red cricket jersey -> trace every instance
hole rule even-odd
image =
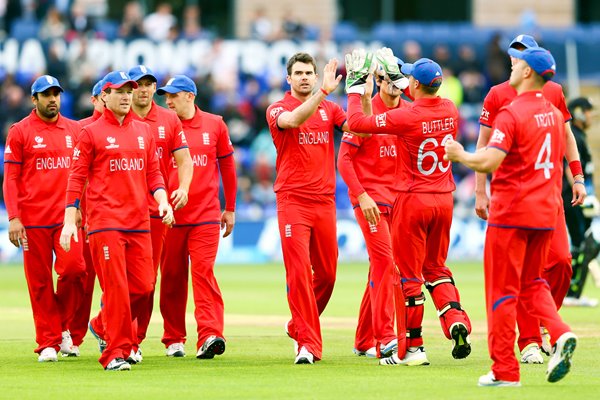
[[[94,122],[102,116],[102,113],[101,113],[94,109],[93,114],[89,117],[84,118],[79,121],[80,126],[83,127],[84,127]]]
[[[509,104],[517,95],[516,90],[509,84],[508,80],[503,83],[493,86],[485,97],[482,110],[479,121],[481,125],[488,127],[492,127],[497,116],[501,108]],[[543,87],[542,92],[545,98],[561,111],[565,123],[571,119],[562,89],[561,85],[549,80]]]
[[[182,121],[193,163],[194,169],[192,181],[188,195],[188,205],[179,210],[175,211],[175,226],[190,225],[197,225],[209,223],[221,223],[221,207],[219,199],[219,169],[218,160],[233,156],[234,150],[230,140],[227,127],[221,116],[216,115],[202,111],[196,106],[196,111],[193,118]],[[177,172],[177,166],[173,158],[169,181],[170,191],[178,189]],[[236,190],[235,186],[228,187],[228,182],[224,179],[225,191]],[[228,204],[232,212],[234,206]]]
[[[5,162],[5,190],[4,194],[9,218],[19,217],[25,227],[51,227],[61,225],[64,217],[63,201],[72,160],[73,151],[80,129],[79,123],[59,115],[55,122],[46,122],[38,117],[34,109],[29,116],[9,127],[4,156]],[[12,169],[6,164],[13,164],[21,169],[13,171],[19,175],[13,177],[7,169]]]
[[[502,108],[495,121],[492,135],[488,147],[498,148],[508,154],[492,177],[489,226],[540,229],[555,229],[558,213],[557,206],[561,200],[563,165],[562,161],[565,149],[565,131],[562,113],[539,91],[531,91],[519,95],[507,106]]]
[[[97,121],[83,128],[79,141],[74,151],[72,167],[67,189],[67,206],[77,205],[81,197],[86,178],[89,182],[86,193],[87,198],[88,234],[100,231],[111,230],[149,232],[150,228],[148,209],[148,194],[165,187],[160,169],[153,136],[147,124],[134,120],[132,111],[127,115],[121,126],[111,111],[107,109]]]
[[[354,207],[360,205],[356,197],[366,191],[373,200],[379,205],[383,212],[388,212],[384,207],[392,207],[396,194],[394,189],[397,161],[397,145],[398,137],[394,135],[373,135],[365,139],[346,131],[343,136],[340,146],[338,157],[338,170],[349,188],[349,197]],[[389,108],[384,104],[378,92],[372,99],[372,109],[374,114],[380,114],[393,109],[405,107],[410,103],[401,99],[397,107]]]
[[[395,189],[400,192],[445,193],[455,191],[455,186],[451,169],[451,162],[443,160],[445,142],[451,138],[456,138],[459,114],[455,105],[449,100],[438,97],[432,98],[421,98],[404,107],[371,116],[365,116],[362,112],[360,95],[352,94],[347,97],[349,102],[348,121],[351,130],[355,132],[384,133],[398,135],[398,165]]]
[[[279,115],[287,111],[292,111],[303,103],[299,100],[293,97],[288,90],[282,100],[274,103],[267,109],[266,116],[269,127],[277,152],[276,169],[277,175],[274,187],[275,193],[292,190],[296,193],[308,195],[333,195],[335,191],[335,178],[334,127],[341,128],[346,120],[346,116],[341,106],[326,100],[322,101],[313,115],[297,128],[291,129],[280,129],[277,123]]]
[[[133,112],[134,118],[148,124],[153,134],[162,175],[168,187],[170,187],[168,180],[171,175],[171,155],[177,150],[188,147],[181,122],[175,112],[159,106],[153,101],[149,112],[144,119]],[[154,217],[158,217],[158,207],[151,194],[148,199],[148,203],[150,207],[150,215]],[[178,178],[175,174],[175,182],[178,182]]]

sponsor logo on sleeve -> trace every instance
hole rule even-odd
[[[489,111],[484,108],[486,107],[482,107],[481,116],[480,114],[480,119],[483,120],[488,121],[489,119]]]
[[[387,114],[383,113],[376,116],[375,119],[376,125],[379,127],[384,127],[386,126],[386,122]]]
[[[354,137],[354,135],[350,132],[344,132],[342,138],[342,140],[346,139],[348,140],[352,140]]]
[[[7,145],[5,149],[5,152],[3,153],[8,154],[12,154],[12,152],[10,146],[11,145]]]
[[[112,137],[107,137],[106,139],[109,144],[104,148],[109,149],[116,149],[120,147],[118,146],[120,145],[116,144],[116,138]]]
[[[183,144],[187,144],[187,140],[185,135],[184,132],[185,131],[181,131],[180,133],[179,131],[179,134],[181,138],[181,140]]]
[[[33,148],[39,149],[40,148],[45,148],[48,146],[42,142],[45,140],[40,136],[36,136],[34,139],[36,143],[37,144],[33,145]]]
[[[506,135],[501,131],[498,129],[494,129],[493,134],[491,138],[490,143],[494,142],[495,143],[499,144],[503,143],[504,140]]]
[[[277,116],[283,112],[284,108],[282,107],[274,107],[270,112],[270,118],[273,119],[277,117]]]
[[[76,146],[73,151],[73,160],[77,160],[79,158],[80,154],[80,151]]]

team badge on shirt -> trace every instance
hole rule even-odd
[[[66,135],[68,136],[65,136],[66,143],[66,147],[68,148],[72,148],[73,146],[72,137],[70,135]]]
[[[319,109],[319,112],[321,117],[323,121],[328,121],[328,117],[324,109]]]
[[[209,133],[206,132],[202,134],[203,140],[203,144],[206,145],[210,145],[210,137]]]
[[[43,137],[37,136],[34,139],[36,143],[36,144],[32,147],[37,149],[40,148],[45,148],[47,145],[42,142],[44,141]]]
[[[286,224],[285,227],[285,237],[292,237],[292,228],[291,224]]]
[[[107,142],[110,144],[104,147],[107,149],[116,149],[120,147],[118,146],[120,145],[116,144],[116,138],[112,137],[107,137]]]
[[[137,140],[138,140],[139,149],[145,149],[144,138],[142,136],[138,136]]]
[[[165,139],[166,137],[165,131],[165,127],[163,126],[159,126],[158,129],[158,133],[159,139]]]

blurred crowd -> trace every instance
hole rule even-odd
[[[58,38],[69,41],[75,38],[98,37],[130,39],[144,37],[157,41],[168,40],[210,38],[216,55],[223,40],[216,34],[203,29],[201,10],[197,5],[187,5],[179,16],[174,14],[170,3],[159,3],[155,9],[145,12],[140,1],[130,1],[125,4],[121,21],[111,21],[106,18],[108,5],[106,0],[70,0],[38,1],[26,0],[14,1],[0,0],[0,35],[4,32],[5,38],[19,34],[16,30],[23,21],[38,25],[38,34],[47,44],[47,73],[58,78],[66,91],[62,98],[62,113],[70,118],[80,119],[91,115],[90,89],[100,77],[89,73],[84,58],[67,61],[61,55],[61,48],[52,40]],[[259,219],[275,214],[275,198],[272,187],[275,176],[275,151],[265,119],[265,111],[269,104],[282,97],[288,86],[284,76],[273,76],[266,73],[254,75],[244,74],[237,68],[219,64],[217,56],[210,61],[215,64],[204,69],[190,72],[198,87],[197,103],[202,110],[222,115],[228,125],[238,164],[239,187],[237,213],[240,219]],[[478,133],[478,120],[482,100],[490,87],[507,79],[511,66],[502,34],[493,35],[485,51],[485,56],[481,57],[469,43],[457,47],[439,43],[425,50],[417,41],[407,40],[400,49],[394,49],[395,53],[407,63],[422,57],[431,57],[443,66],[444,82],[439,94],[454,101],[461,111],[460,139],[470,151],[474,148]],[[8,127],[28,114],[32,108],[29,91],[33,76],[5,73],[0,66],[0,127],[4,143]],[[281,21],[269,21],[263,9],[256,9],[250,27],[250,37],[268,42],[280,39],[300,40],[315,33],[290,13]],[[454,170],[457,183],[457,209],[471,212],[473,176],[459,165]],[[337,192],[338,211],[350,214],[351,206],[348,199],[346,186],[340,177]],[[329,98],[345,107],[346,97],[341,84],[336,93],[331,94]],[[321,69],[326,60],[324,55],[315,54]],[[159,85],[163,84],[169,77],[165,75]],[[340,73],[344,74],[343,65],[340,65]],[[339,143],[342,133],[335,139]],[[156,102],[163,100],[156,96]]]

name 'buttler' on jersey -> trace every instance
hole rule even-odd
[[[561,183],[563,172],[563,160],[565,149],[565,129],[562,112],[550,103],[540,91],[523,93],[517,97],[507,106],[502,108],[495,121],[488,147],[496,148],[508,153],[500,166],[493,174],[491,184],[491,198],[488,224],[492,226],[533,229],[555,229],[558,215],[557,204],[560,204]]]
[[[87,201],[88,233],[107,230],[150,232],[150,225],[148,209],[148,192],[152,193],[161,188],[166,188],[160,169],[154,139],[147,124],[133,119],[133,112],[129,112],[121,125],[112,112],[107,109],[97,121],[83,128],[77,145],[73,152],[73,161],[67,189],[67,206],[78,205],[87,178],[89,182],[86,193]]]
[[[282,100],[274,103],[267,109],[266,116],[269,127],[277,152],[276,169],[277,175],[274,187],[275,193],[292,190],[296,193],[308,195],[333,195],[335,191],[335,178],[334,127],[340,128],[345,124],[346,116],[341,106],[326,100],[322,101],[315,112],[302,124],[298,128],[288,129],[280,129],[277,124],[277,120],[281,113],[293,110],[302,104],[300,100],[295,99],[288,90]]]
[[[194,169],[193,176],[188,195],[188,203],[193,206],[174,211],[175,221],[175,226],[186,225],[197,225],[207,223],[220,223],[221,217],[221,207],[219,199],[219,169],[218,160],[232,155],[234,150],[228,134],[227,127],[222,117],[202,111],[196,106],[194,117],[190,119],[182,121],[183,127],[185,131]],[[170,170],[169,187],[171,191],[177,189],[177,168],[174,158],[171,158],[172,166]],[[235,200],[232,204],[226,204],[226,211],[233,211],[235,207]]]
[[[6,194],[6,202],[9,219],[18,216],[25,227],[50,227],[62,224],[64,215],[64,192],[66,188],[72,160],[73,151],[80,129],[78,122],[66,118],[59,114],[57,122],[47,123],[37,116],[34,109],[29,116],[9,127],[4,156],[5,164],[13,164],[21,166],[20,175],[17,179],[18,195],[12,193]]]
[[[438,97],[432,98],[421,98],[416,100],[408,106],[371,116],[362,116],[360,95],[349,95],[349,123],[352,130],[356,132],[385,133],[398,135],[398,167],[396,183],[396,190],[400,192],[431,193],[445,193],[455,191],[455,186],[451,169],[451,162],[443,160],[445,142],[452,138],[456,138],[459,117],[458,108],[449,100]]]
[[[133,118],[148,124],[153,134],[161,171],[167,187],[173,187],[169,183],[169,178],[172,174],[171,157],[172,153],[180,149],[188,147],[180,119],[174,111],[163,108],[152,102],[152,106],[144,119],[133,112]],[[158,206],[151,195],[147,200],[150,208],[150,216],[158,217]],[[178,183],[178,178],[175,174],[174,182]],[[178,188],[177,184],[173,190]]]
[[[366,191],[373,200],[381,207],[392,207],[396,196],[395,185],[395,179],[397,168],[398,146],[398,137],[394,135],[372,135],[368,137],[361,137],[346,131],[342,138],[339,157],[345,158],[350,157],[357,181],[346,181],[349,188],[349,197],[354,208],[360,205],[356,196]],[[409,102],[401,99],[397,107],[389,109],[384,103],[378,93],[372,98],[372,107],[373,113],[378,114],[394,109],[409,106]]]

